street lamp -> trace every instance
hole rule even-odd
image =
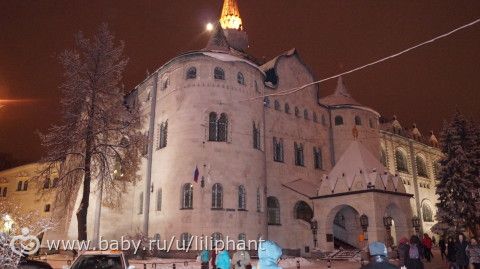
[[[386,229],[386,240],[385,240],[387,247],[391,247],[392,243],[391,228],[393,221],[392,217],[391,216],[387,216],[383,218],[383,223]]]
[[[412,219],[412,225],[414,228],[417,235],[419,232],[420,224],[420,220],[418,216],[414,216]]]
[[[369,223],[368,216],[367,216],[364,214],[363,213],[360,217],[360,223],[363,231],[366,232],[369,225]]]
[[[318,226],[318,222],[314,219],[313,219],[310,224],[311,225],[312,235],[313,233],[314,248],[318,247],[317,246],[317,236]]]

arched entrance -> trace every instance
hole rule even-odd
[[[386,227],[386,233],[385,238],[387,239],[390,232],[390,240],[392,245],[394,246],[398,245],[399,240],[403,237],[407,237],[408,239],[409,233],[409,228],[406,216],[402,210],[394,203],[392,203],[387,206],[385,210],[384,219],[390,217],[391,219],[391,227]]]
[[[331,237],[333,244],[335,248],[342,248],[346,249],[359,248],[358,236],[362,233],[362,229],[360,223],[360,215],[358,211],[351,206],[347,205],[340,205],[332,209],[327,219],[327,233],[331,232]]]

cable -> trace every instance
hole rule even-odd
[[[324,82],[332,79],[337,78],[343,75],[349,74],[368,67],[388,60],[399,56],[412,50],[430,43],[432,43],[442,38],[444,38],[456,32],[471,26],[480,22],[480,18],[469,23],[454,29],[446,33],[436,37],[413,46],[403,50],[394,54],[380,59],[375,61],[338,74],[329,77],[313,82],[306,84],[296,88],[285,90],[275,93],[253,97],[248,99],[239,100],[239,102],[245,101],[249,101],[270,96],[279,96],[288,95],[302,90],[310,86]]]

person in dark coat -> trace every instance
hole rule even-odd
[[[399,262],[399,267],[405,266],[408,258],[409,247],[408,240],[408,239],[404,237],[400,239],[399,244],[397,249]]]
[[[415,235],[412,235],[410,239],[410,243],[408,251],[408,257],[406,261],[406,265],[407,269],[423,269],[424,267],[423,263],[421,260],[423,257],[423,250],[421,242],[419,237]]]
[[[456,259],[456,252],[455,243],[452,237],[450,237],[448,238],[447,249],[447,259],[449,263],[455,263]]]
[[[468,244],[463,234],[459,234],[458,237],[457,241],[455,242],[456,256],[456,265],[457,265],[459,269],[468,269],[469,262],[468,257],[466,251]]]
[[[388,262],[388,254],[386,246],[383,243],[379,242],[372,242],[369,246],[369,251],[371,258],[370,262],[368,264],[361,267],[363,269],[392,269],[397,268],[396,266]]]
[[[427,261],[427,262],[431,262],[432,253],[431,251],[432,245],[432,241],[429,236],[429,235],[425,233],[422,241],[422,245],[424,249],[424,255]]]
[[[445,238],[443,237],[441,237],[438,243],[440,249],[442,261],[444,261],[447,256],[446,251],[446,245]]]

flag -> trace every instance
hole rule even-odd
[[[194,181],[197,182],[198,182],[199,175],[199,171],[197,165],[194,172]]]

